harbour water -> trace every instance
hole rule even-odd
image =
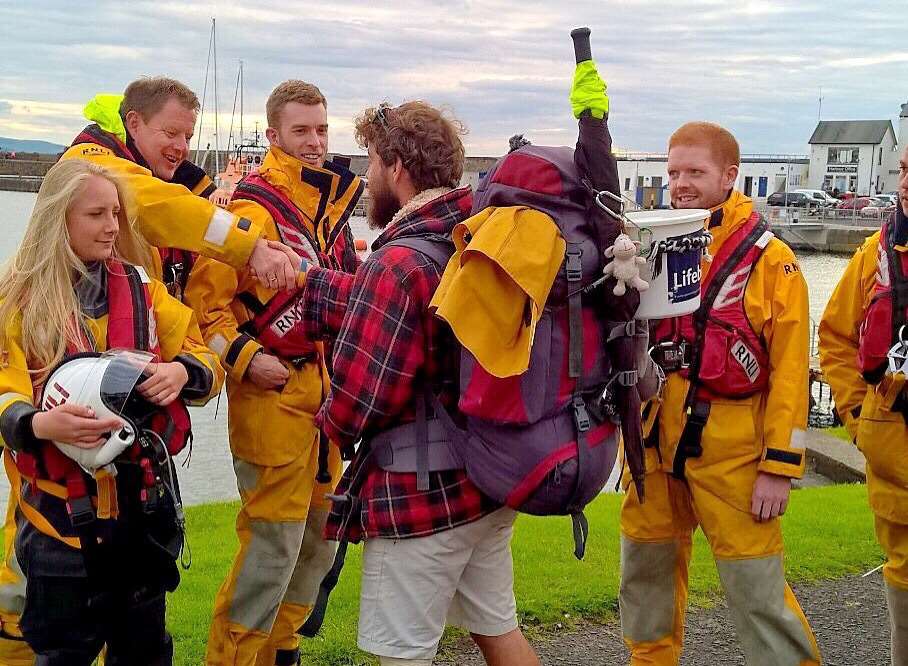
[[[194,439],[190,466],[179,465],[178,471],[185,502],[191,504],[234,499],[238,497],[227,439],[227,399],[223,393],[219,401],[213,401],[204,407],[192,410]],[[848,262],[848,257],[828,254],[804,254],[798,257],[810,290],[810,314],[813,321],[818,322],[829,298]],[[0,260],[5,261],[18,246],[35,200],[35,194],[0,191]],[[353,218],[351,222],[355,238],[363,238],[371,243],[377,232],[370,230],[364,218]],[[5,506],[8,485],[5,475],[0,475],[0,506]]]

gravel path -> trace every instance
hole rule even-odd
[[[820,646],[825,666],[889,666],[889,628],[881,575],[877,572],[865,578],[851,577],[820,584],[796,587],[795,591],[810,621]],[[614,666],[628,664],[628,653],[621,640],[620,627],[616,624],[590,625],[576,632],[558,635],[537,642],[535,646],[545,666]],[[744,665],[727,609],[722,606],[707,610],[695,610],[688,615],[684,654],[681,661],[683,666]],[[436,666],[482,666],[484,662],[472,643],[465,639],[448,652],[445,659],[436,659]]]

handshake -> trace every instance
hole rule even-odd
[[[305,258],[300,256],[295,250],[280,242],[271,240],[259,239],[250,257],[248,265],[251,273],[264,287],[275,290],[292,290],[304,285],[306,273],[314,257]]]

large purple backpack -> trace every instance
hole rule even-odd
[[[428,489],[429,471],[464,468],[471,481],[487,496],[518,511],[538,515],[570,515],[574,518],[575,556],[583,557],[588,526],[581,510],[602,491],[615,464],[618,442],[611,386],[632,386],[636,379],[632,372],[613,372],[607,349],[612,340],[635,332],[605,304],[602,288],[585,294],[582,290],[601,276],[604,263],[603,231],[590,211],[591,192],[578,174],[572,148],[527,145],[503,157],[480,182],[474,198],[473,214],[488,207],[529,206],[552,216],[566,242],[565,260],[555,280],[535,332],[528,370],[519,376],[497,378],[485,371],[465,348],[461,348],[459,415],[448,414],[430,389],[419,406],[416,422],[381,433],[370,442],[374,462],[391,471],[417,471],[419,488]],[[404,238],[390,243],[418,250],[443,267],[454,250],[449,238],[436,236]],[[606,234],[612,240],[621,230],[615,221],[613,233]]]

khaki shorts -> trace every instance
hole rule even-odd
[[[477,521],[430,536],[399,540],[387,539],[366,540],[363,557],[358,644],[360,648],[375,655],[405,659],[431,659],[435,656],[446,622],[482,636],[500,636],[517,628],[516,605],[513,590],[513,568],[510,544],[516,512],[503,507]]]

